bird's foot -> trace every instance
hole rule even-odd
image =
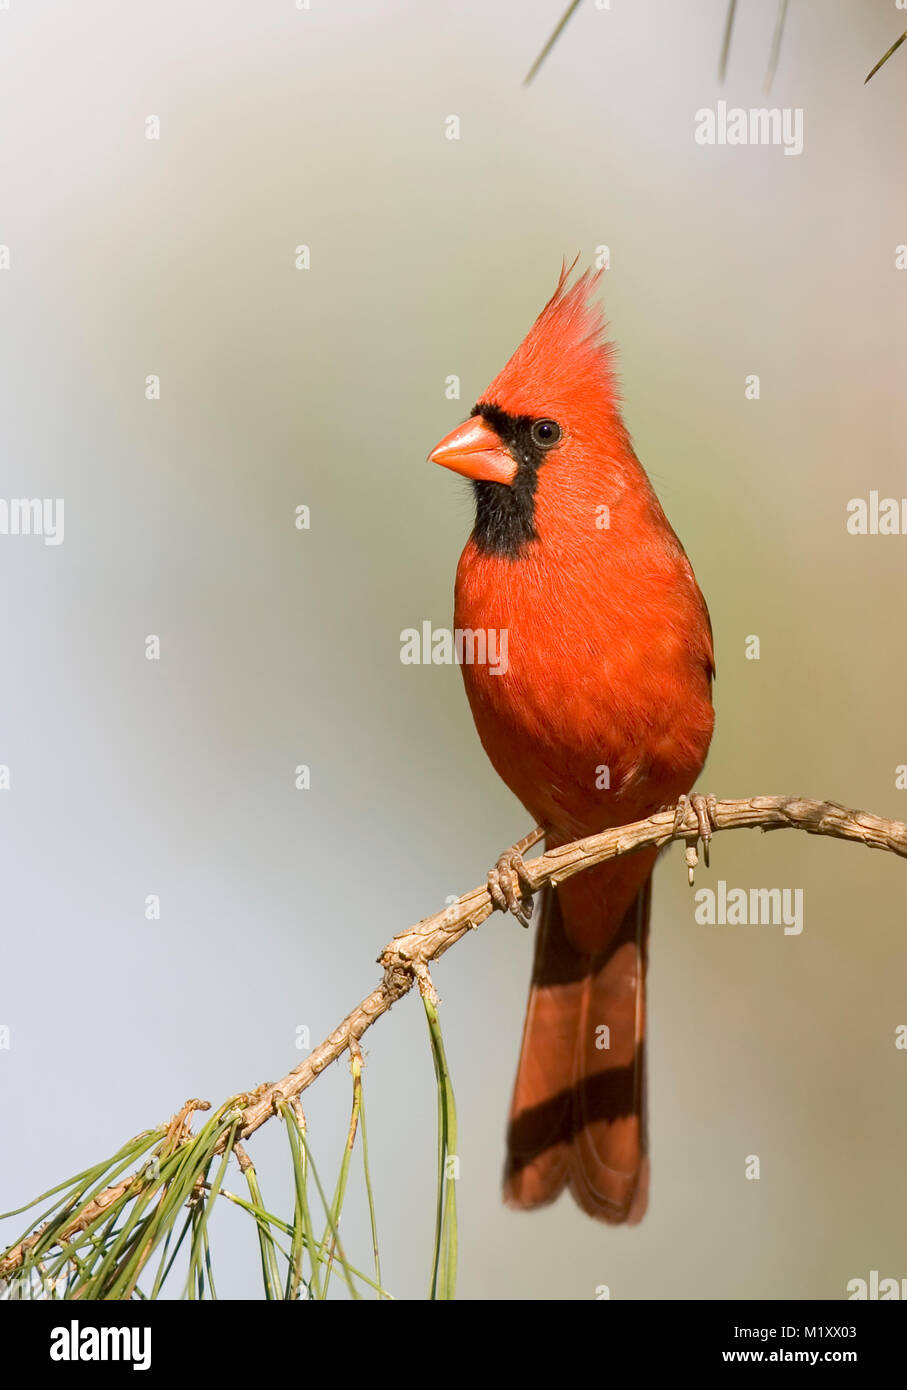
[[[704,862],[707,868],[710,862],[710,844],[713,829],[716,828],[715,811],[718,802],[713,794],[705,795],[694,793],[688,796],[683,793],[677,803],[671,837],[687,839],[686,858],[690,886],[694,884],[694,873],[698,863],[698,842],[702,841]],[[694,813],[696,824],[695,830],[692,834],[684,829],[689,809]]]
[[[489,895],[496,910],[510,911],[527,929],[531,923],[533,887],[522,854],[544,838],[545,832],[540,826],[500,855],[494,868],[489,871],[487,883]]]

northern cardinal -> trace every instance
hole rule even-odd
[[[600,275],[587,272],[572,285],[565,267],[555,292],[509,362],[478,401],[468,420],[433,449],[430,459],[472,479],[477,519],[458,566],[455,590],[455,628],[507,633],[507,662],[460,665],[480,741],[498,773],[539,825],[540,830],[500,859],[488,879],[494,900],[527,917],[521,851],[544,834],[547,849],[638,819],[686,797],[705,762],[713,727],[711,692],[714,663],[709,615],[689,561],[636,457],[621,415],[603,316],[593,296]],[[508,1205],[529,1209],[552,1201],[567,1186],[584,1212],[610,1223],[639,1220],[647,1204],[648,1176],[645,1104],[645,982],[651,877],[657,852],[652,848],[604,864],[543,890],[529,1001],[508,1127],[504,1193]]]

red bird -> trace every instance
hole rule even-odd
[[[711,684],[714,668],[710,620],[692,568],[636,456],[622,420],[603,316],[592,296],[600,276],[587,272],[571,288],[566,268],[552,297],[509,362],[475,406],[469,420],[441,441],[429,458],[473,480],[476,510],[475,526],[459,562],[455,591],[455,628],[507,633],[506,662],[461,665],[465,687],[481,742],[497,772],[538,824],[539,830],[502,857],[488,879],[493,899],[528,922],[528,894],[520,852],[543,836],[548,849],[643,817],[679,801],[692,787],[705,762],[713,727]],[[528,1209],[551,1202],[567,1185],[584,1212],[608,1222],[638,1221],[646,1208],[648,1181],[645,1105],[645,981],[651,878],[657,851],[650,849],[600,865],[543,891],[530,994],[508,1131],[504,1194],[509,1205]]]

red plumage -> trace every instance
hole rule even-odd
[[[691,567],[635,455],[622,420],[601,311],[592,296],[599,277],[586,273],[571,288],[563,271],[557,290],[510,361],[481,398],[471,419],[431,455],[476,479],[478,522],[458,565],[455,595],[456,628],[507,630],[508,664],[503,674],[485,663],[461,668],[478,735],[495,769],[546,833],[549,848],[649,815],[690,790],[705,761],[714,722],[710,695],[713,657],[709,617]],[[599,866],[544,892],[529,1004],[510,1120],[504,1197],[516,1207],[532,1207],[552,1200],[567,1184],[584,1211],[607,1221],[639,1220],[646,1202],[644,1055],[646,937],[654,850]],[[533,421],[557,427],[557,443],[536,448]]]

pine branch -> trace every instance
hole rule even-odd
[[[384,972],[382,981],[309,1056],[277,1083],[266,1084],[223,1105],[218,1113],[233,1109],[236,1122],[212,1145],[211,1158],[249,1136],[299,1097],[330,1064],[355,1047],[366,1031],[417,983],[424,996],[435,998],[428,966],[496,911],[486,885],[461,896],[457,902],[394,937],[377,959]],[[713,832],[756,827],[766,831],[788,828],[854,842],[907,858],[907,824],[844,808],[834,803],[791,797],[754,797],[744,800],[709,801]],[[687,865],[694,867],[700,828],[692,806],[663,810],[648,818],[552,850],[525,864],[533,892],[549,883],[556,884],[596,865],[648,847],[663,848],[676,838],[687,843]],[[57,1232],[55,1244],[59,1244],[84,1227],[87,1217],[104,1211],[127,1192],[139,1193],[145,1183],[140,1170],[132,1177],[97,1194],[90,1208]],[[43,1228],[8,1250],[0,1261],[0,1279],[10,1277],[22,1264],[43,1233]],[[186,1123],[192,1110],[206,1108],[206,1103],[194,1099],[173,1119],[170,1130],[174,1144],[190,1142]]]

